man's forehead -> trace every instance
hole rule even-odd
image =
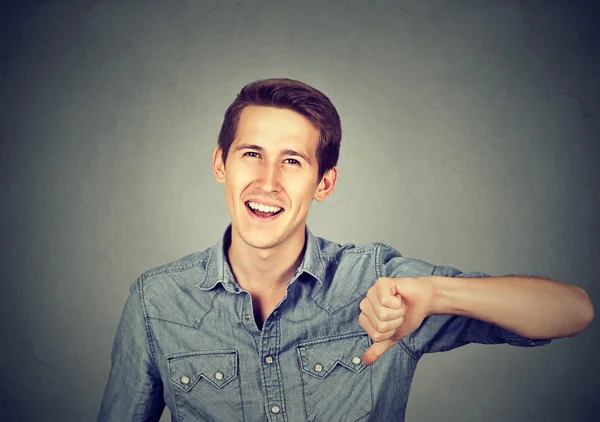
[[[306,154],[315,153],[320,133],[309,120],[300,114],[291,110],[271,107],[255,106],[247,106],[242,111],[232,146],[243,144],[253,144],[268,150],[303,149]]]

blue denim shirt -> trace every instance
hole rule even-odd
[[[437,266],[418,260],[405,258],[387,244],[375,243],[361,246],[341,245],[313,236],[308,227],[303,260],[289,283],[286,296],[258,329],[254,319],[250,294],[236,284],[225,255],[231,236],[231,226],[216,246],[144,273],[132,286],[118,328],[112,352],[112,366],[97,421],[157,421],[167,405],[174,421],[364,421],[403,420],[411,382],[422,354],[448,350],[470,343],[498,344],[507,343],[518,346],[544,345],[550,340],[530,340],[488,323],[460,316],[436,315],[427,317],[418,329],[400,341],[371,366],[365,366],[359,359],[372,342],[358,323],[359,303],[379,277],[418,277],[431,275],[453,277],[488,277],[480,272],[463,273],[451,267]]]

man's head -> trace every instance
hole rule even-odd
[[[273,248],[291,237],[303,238],[307,214],[313,198],[322,201],[330,194],[337,180],[337,163],[341,138],[341,128],[339,116],[330,100],[319,91],[303,83],[287,79],[271,79],[254,82],[243,88],[226,112],[214,158],[213,168],[218,181],[226,184],[226,199],[235,234],[249,246],[264,249]]]
[[[268,79],[252,82],[243,88],[226,111],[218,139],[218,146],[222,149],[225,162],[227,158],[230,146],[234,140],[242,110],[248,106],[261,106],[287,109],[300,114],[310,121],[320,133],[319,142],[316,153],[319,170],[319,180],[330,169],[337,165],[342,134],[340,119],[336,109],[327,96],[318,90],[302,82],[289,79]]]

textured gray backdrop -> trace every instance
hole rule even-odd
[[[600,122],[600,10],[595,1],[289,1],[31,1],[1,1],[0,5],[0,169],[2,181],[0,223],[2,238],[0,313],[0,419],[8,421],[92,421],[95,417],[108,373],[110,348],[129,285],[145,270],[216,243],[228,223],[223,186],[213,181],[211,156],[225,109],[245,83],[260,78],[281,76],[304,80],[327,93],[340,111],[344,132],[338,188],[326,202],[314,205],[308,223],[315,234],[343,243],[388,242],[409,257],[497,275],[516,272],[537,272],[587,289],[597,308],[600,304],[598,265],[600,258],[599,196]],[[473,345],[424,358],[417,371],[408,407],[408,421],[591,421],[599,410],[598,321],[583,334],[536,349]]]

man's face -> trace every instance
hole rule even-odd
[[[249,246],[260,249],[274,248],[289,239],[303,237],[308,212],[313,198],[323,200],[333,189],[337,176],[336,168],[326,173],[322,180],[318,181],[318,164],[316,154],[319,138],[319,131],[303,116],[293,111],[268,107],[248,106],[241,112],[236,135],[224,165],[220,148],[215,149],[214,171],[218,181],[226,184],[226,201],[232,221],[233,233]]]

